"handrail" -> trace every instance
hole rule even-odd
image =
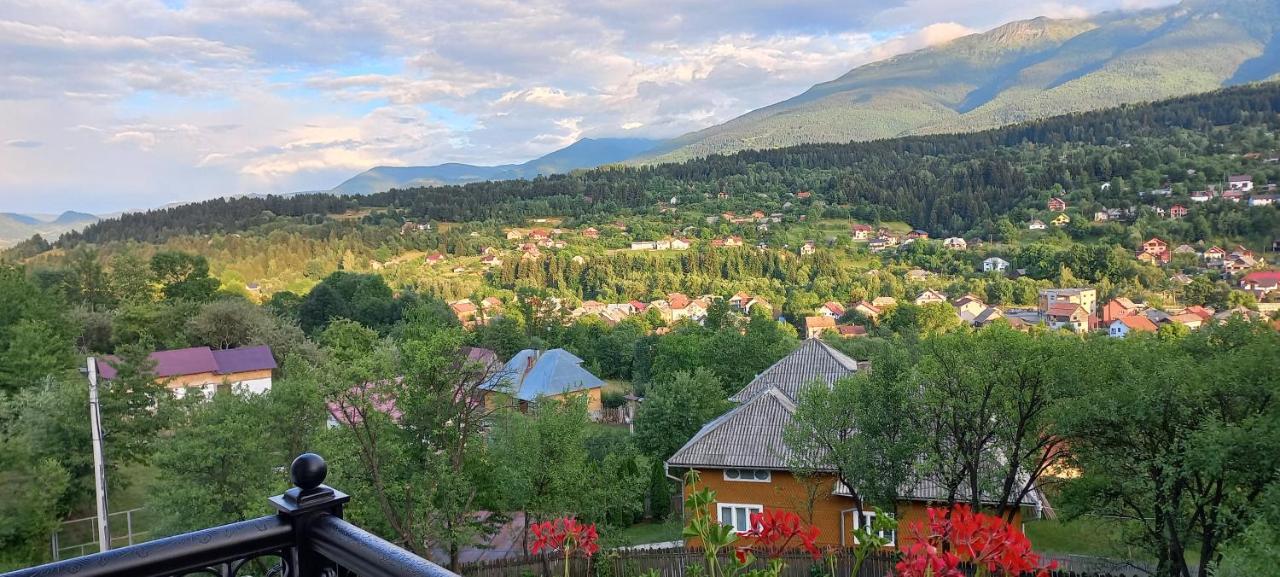
[[[56,576],[107,577],[122,575],[141,577],[159,577],[203,569],[231,561],[252,558],[282,551],[290,547],[293,541],[293,528],[289,521],[278,515],[271,515],[147,542],[122,548],[6,573],[0,577],[52,577]]]
[[[270,499],[278,514],[169,537],[118,549],[6,573],[0,577],[164,577],[203,573],[218,577],[235,577],[256,558],[279,556],[280,562],[267,574],[282,577],[319,577],[337,575],[356,575],[364,577],[459,577],[452,572],[361,529],[341,519],[343,505],[350,499],[347,495],[323,484],[328,468],[320,456],[308,453],[296,458],[291,467],[291,476],[295,487]]]
[[[362,577],[459,577],[453,573],[387,541],[337,517],[325,515],[313,521],[309,528],[309,536],[317,553]]]

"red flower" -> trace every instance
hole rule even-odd
[[[738,534],[743,537],[755,540],[753,549],[757,549],[769,558],[779,558],[798,538],[800,546],[807,550],[814,559],[821,558],[821,551],[816,544],[819,533],[817,527],[805,524],[798,514],[790,511],[770,509],[760,513],[752,514],[750,518],[752,529]]]
[[[1047,571],[1057,567],[1053,562],[1047,568],[1040,567],[1040,557],[1032,551],[1030,541],[1020,531],[997,516],[975,513],[968,506],[959,505],[949,509],[928,509],[928,535],[923,524],[913,523],[908,530],[919,541],[907,550],[898,568],[900,577],[917,577],[925,574],[921,572],[931,568],[935,576],[941,575],[940,571],[950,566],[949,555],[957,561],[968,561],[980,566],[989,574],[1004,577],[1014,577],[1027,573],[1035,573],[1041,577],[1047,576]],[[935,553],[945,542],[952,552],[942,555]]]
[[[570,517],[532,524],[531,529],[535,538],[531,549],[534,554],[544,551],[563,551],[570,553],[581,550],[586,556],[591,556],[599,551],[597,530],[595,524],[583,524]]]

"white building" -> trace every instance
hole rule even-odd
[[[1004,272],[1010,267],[1010,263],[1002,258],[996,257],[991,257],[984,260],[982,264],[983,268],[983,272]]]

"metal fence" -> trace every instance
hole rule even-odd
[[[54,561],[81,556],[99,551],[98,530],[98,520],[96,516],[92,516],[63,521],[51,537],[51,553]],[[148,540],[151,531],[137,530],[139,518],[145,512],[141,507],[109,514],[109,526],[112,532],[110,549],[131,545]]]

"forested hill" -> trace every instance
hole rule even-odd
[[[805,189],[829,204],[849,206],[876,218],[905,221],[936,234],[963,233],[1028,201],[1056,192],[1096,188],[1096,183],[1118,178],[1153,187],[1191,177],[1183,173],[1151,174],[1159,165],[1234,152],[1250,143],[1249,131],[1266,133],[1280,127],[1280,83],[1270,82],[1151,103],[1069,115],[970,134],[917,136],[860,143],[807,145],[710,157],[675,164],[597,169],[570,175],[399,190],[359,197],[312,194],[286,197],[218,199],[104,220],[58,240],[58,246],[128,240],[157,242],[178,234],[234,232],[283,216],[317,219],[326,214],[338,214],[360,206],[399,208],[410,218],[455,221],[495,219],[513,222],[532,216],[606,214],[628,209],[648,210],[674,196],[693,203],[723,190],[735,196],[763,194],[775,198]]]
[[[659,161],[674,161],[710,154],[820,142],[846,142],[907,135],[973,131],[1065,113],[1101,109],[1121,104],[1156,100],[1280,77],[1280,13],[1274,0],[1184,0],[1177,4],[1136,11],[1110,12],[1082,19],[1034,19],[1008,23],[995,29],[861,66],[834,80],[816,85],[791,99],[752,111],[729,121],[669,141],[650,156]]]

